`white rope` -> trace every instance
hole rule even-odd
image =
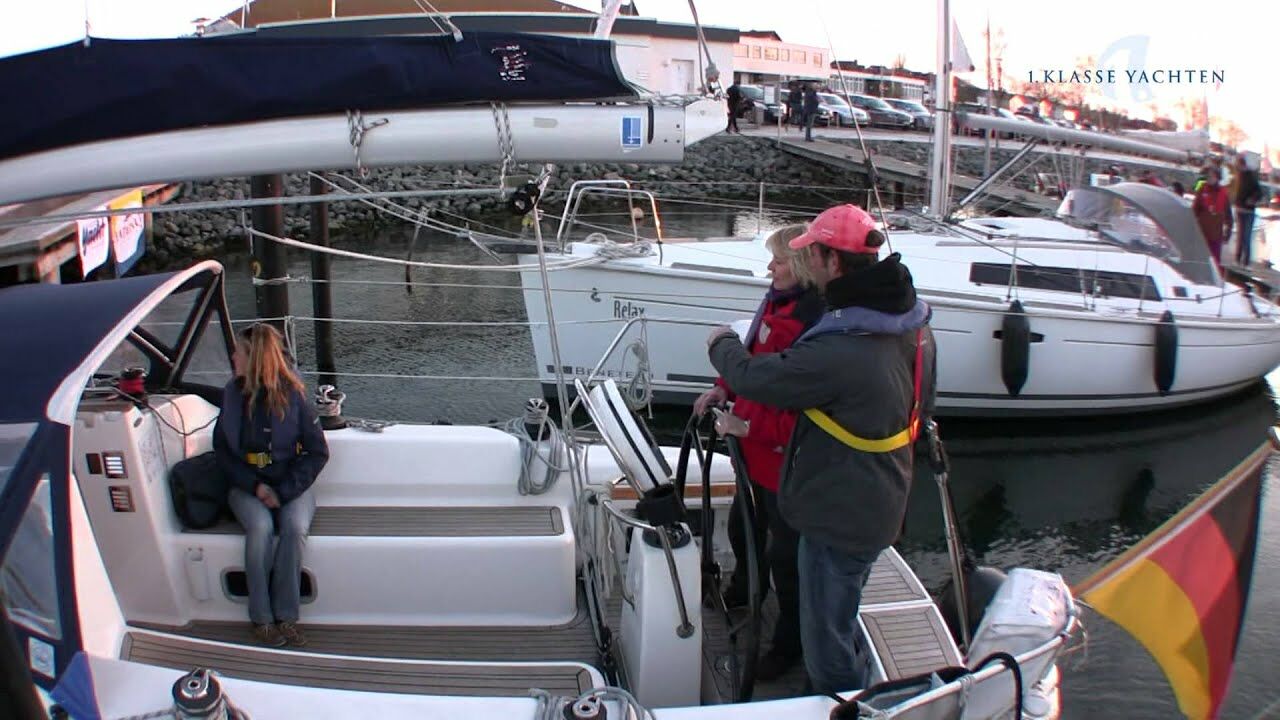
[[[434,220],[420,210],[415,210],[405,205],[383,198],[374,198],[385,204],[379,204],[367,199],[360,198],[360,202],[382,213],[410,223],[417,227],[422,227],[458,237],[467,238],[475,242],[474,233],[470,229]],[[308,174],[312,177],[316,177],[340,193],[354,195],[351,191],[323,176],[313,172]],[[349,183],[363,193],[368,194],[371,188],[338,172],[333,175]],[[497,236],[490,233],[489,236],[498,239],[513,239],[519,236],[512,234]],[[462,219],[462,216],[440,210],[436,211]],[[502,230],[496,226],[487,225],[491,227]]]
[[[593,233],[588,235],[584,242],[596,245],[597,249],[594,257],[605,259],[619,259],[647,257],[653,255],[653,244],[646,239],[625,243],[616,242],[609,239],[601,233]]]
[[[547,325],[548,321],[425,321],[403,320],[384,320],[353,318],[324,318],[301,316],[289,316],[294,321],[314,321],[370,325],[445,327],[526,327]],[[605,318],[607,319],[558,321],[556,325],[579,325],[612,324],[625,322],[625,318]],[[174,323],[180,325],[184,323]]]
[[[538,264],[523,264],[491,266],[468,264],[451,264],[411,261],[374,255],[318,245],[294,239],[277,236],[246,226],[245,230],[249,235],[300,249],[354,259],[411,267],[432,269],[504,272],[521,272],[538,268]],[[553,271],[598,264],[608,259],[594,256],[573,260],[569,260],[548,265],[548,271]]]
[[[456,42],[460,42],[463,38],[462,32],[449,16],[440,12],[429,0],[414,0],[415,4],[422,10],[443,34],[451,34],[453,38]],[[451,28],[451,32],[445,29],[436,18],[438,16]]]
[[[344,377],[393,379],[411,379],[449,381],[483,381],[506,382],[538,382],[541,378],[535,377],[481,376],[459,376],[412,374],[380,373],[364,373],[344,371],[327,372],[300,370],[300,374],[311,376],[331,375]]]
[[[624,400],[632,410],[637,411],[649,406],[653,397],[647,340],[647,323],[641,325],[642,337],[629,345],[627,351],[637,357],[637,367],[623,394]],[[623,376],[625,377],[626,365],[624,354],[623,367]]]
[[[529,292],[541,292],[541,288],[515,285],[495,285],[476,283],[405,282],[401,281],[363,280],[317,280],[304,276],[292,277],[290,282],[299,283],[386,286],[400,288],[407,284],[417,287],[488,290],[507,290]],[[638,290],[634,291],[628,290],[628,294],[638,298],[673,298],[688,299],[688,293],[669,293]],[[552,288],[553,293],[599,294],[608,291],[597,288],[589,289]],[[742,300],[737,296],[699,295],[700,300]],[[183,326],[183,322],[148,322],[147,325],[166,325]],[[560,321],[559,325],[574,322],[598,322],[596,321]],[[251,323],[258,319],[232,321]]]
[[[522,459],[521,474],[518,480],[518,489],[521,495],[541,495],[552,489],[561,474],[570,470],[565,461],[567,450],[563,435],[549,417],[549,405],[542,398],[533,398],[527,402],[524,415],[501,424],[500,429],[516,438],[520,446]],[[536,478],[536,467],[540,462],[544,469],[541,479]],[[531,434],[530,428],[536,428]]]
[[[515,164],[515,149],[510,125],[510,121],[505,103],[491,102],[490,105],[494,120],[497,137],[498,150],[501,157],[499,188],[504,187],[508,170]]]
[[[362,111],[358,110],[348,110],[347,115],[349,130],[349,141],[353,149],[357,171],[361,177],[368,177],[369,173],[368,169],[363,166],[360,155],[360,149],[366,132],[388,124],[391,121],[387,118],[381,118],[370,123],[364,123]]]

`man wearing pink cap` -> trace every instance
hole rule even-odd
[[[917,298],[910,274],[897,253],[878,259],[885,237],[868,213],[854,205],[840,205],[820,213],[806,233],[790,241],[791,248],[810,248],[809,268],[827,300],[827,313],[790,348],[780,353],[751,356],[731,329],[718,327],[708,339],[710,362],[740,397],[801,413],[784,455],[778,500],[781,517],[799,533],[800,627],[805,665],[816,693],[843,692],[863,687],[854,645],[861,593],[876,557],[897,539],[905,513],[913,469],[912,447],[921,423],[933,412],[935,377],[935,347],[928,323],[932,310]]]

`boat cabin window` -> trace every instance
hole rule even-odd
[[[54,641],[61,638],[54,559],[53,538],[49,476],[45,474],[38,483],[26,510],[20,520],[14,537],[0,567],[0,599],[5,605],[11,620],[32,632]]]
[[[10,424],[0,425],[0,495],[4,492],[11,474],[36,427],[36,423],[14,423]]]
[[[1081,187],[1070,190],[1057,210],[1057,216],[1069,224],[1091,230],[1103,241],[1161,259],[1192,283],[1220,286],[1222,282],[1215,265],[1209,255],[1207,246],[1189,209],[1171,193],[1163,192],[1157,195],[1143,197],[1144,204],[1140,205],[1119,192],[1100,188]]]
[[[987,263],[972,263],[969,281],[981,285],[994,285],[1004,287],[1015,285],[1020,288],[1065,292],[1081,295],[1104,297],[1161,300],[1161,295],[1152,277],[1127,273],[1078,268],[1019,265],[1014,278],[1011,264]]]

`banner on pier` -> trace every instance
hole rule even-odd
[[[115,259],[116,275],[121,276],[128,272],[143,254],[145,249],[144,241],[145,219],[142,213],[111,216],[110,223],[111,248]],[[141,189],[129,192],[110,203],[108,207],[113,210],[144,207]]]
[[[83,277],[87,277],[92,271],[106,263],[110,254],[110,233],[108,219],[103,216],[77,220],[78,238],[78,250],[81,263]],[[90,210],[96,212],[106,210],[104,206]]]

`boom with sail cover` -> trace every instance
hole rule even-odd
[[[0,159],[89,142],[207,126],[338,113],[349,110],[386,111],[475,102],[536,102],[636,97],[635,89],[620,75],[610,41],[515,33],[469,32],[459,42],[448,36],[428,36],[320,39],[259,37],[250,34],[221,37],[144,40],[93,40],[0,59],[0,105],[9,109],[0,120]]]

